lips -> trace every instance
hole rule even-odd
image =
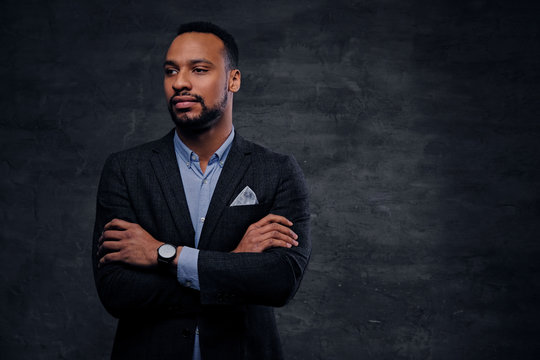
[[[199,102],[197,98],[190,96],[186,96],[182,95],[184,96],[174,96],[171,100],[171,101],[173,105],[176,109],[184,109],[189,108],[193,106],[197,103]]]

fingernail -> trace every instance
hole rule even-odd
[[[287,247],[290,248],[293,246],[289,243],[287,243]]]
[[[294,241],[295,246],[298,246],[300,244],[296,241]]]

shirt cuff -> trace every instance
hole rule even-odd
[[[184,246],[181,251],[179,256],[177,270],[177,278],[180,284],[193,289],[200,290],[199,283],[198,270],[197,266],[198,264],[198,260],[199,250],[197,249]]]

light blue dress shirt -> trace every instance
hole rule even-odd
[[[195,248],[188,247],[184,246],[179,257],[177,271],[177,279],[184,286],[200,290],[197,266],[199,253],[198,246],[206,215],[212,196],[233,141],[235,132],[234,127],[226,140],[210,159],[204,173],[201,169],[198,155],[186,146],[181,140],[176,132],[174,136],[174,147],[192,223],[195,233]],[[200,360],[200,352],[198,330],[197,328],[195,339],[193,360]]]

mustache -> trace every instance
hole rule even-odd
[[[196,94],[194,94],[187,92],[183,92],[181,93],[177,93],[173,94],[169,100],[169,103],[172,108],[174,104],[173,102],[173,98],[177,96],[189,96],[195,99],[195,101],[204,104],[204,101],[202,97]]]

